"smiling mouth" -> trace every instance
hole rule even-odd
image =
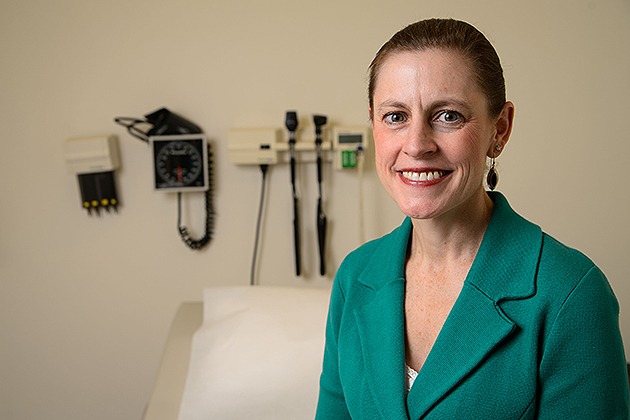
[[[401,175],[405,178],[412,181],[429,181],[434,180],[440,178],[444,176],[449,172],[445,171],[432,171],[420,172],[404,171],[400,171]]]

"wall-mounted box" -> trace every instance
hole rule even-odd
[[[65,141],[63,152],[66,165],[69,171],[77,174],[98,172],[111,171],[119,168],[120,162],[117,139],[115,135],[100,136],[69,139]]]
[[[110,209],[117,210],[120,203],[118,197],[114,173],[120,166],[120,159],[116,135],[105,135],[101,136],[69,139],[64,142],[63,153],[67,169],[72,173],[77,174],[82,206],[91,215],[93,211],[100,216],[100,210],[105,209],[108,213]]]
[[[369,144],[371,128],[365,124],[361,126],[344,126],[334,127],[333,132],[333,148],[336,152],[335,165],[337,169],[353,169],[357,167],[358,153],[364,153]]]
[[[241,128],[228,130],[228,159],[231,164],[252,165],[287,163],[289,162],[289,144],[284,137],[284,130],[280,128]],[[315,150],[316,149],[314,141],[296,141],[295,146],[295,150],[297,154],[297,161],[302,162],[315,162],[316,158]],[[324,161],[331,161],[332,157],[327,152],[331,151],[332,145],[330,141],[323,141],[321,147],[322,148]]]
[[[254,164],[258,165],[265,164],[276,164],[278,160],[278,146],[282,138],[282,133],[280,129],[274,128],[247,128],[243,129],[230,129],[228,135],[228,159],[231,164]]]

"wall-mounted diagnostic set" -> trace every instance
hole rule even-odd
[[[63,153],[67,168],[72,173],[76,173],[81,197],[81,205],[90,215],[94,214],[99,215],[103,209],[109,212],[111,208],[116,211],[120,203],[117,192],[114,171],[120,167],[120,162],[117,139],[116,135],[106,135],[93,137],[68,139],[64,142]]]
[[[326,275],[326,238],[328,222],[324,209],[323,188],[323,163],[334,161],[338,170],[358,169],[360,184],[363,166],[363,156],[368,144],[370,132],[369,126],[334,126],[326,131],[324,127],[328,121],[327,117],[322,115],[313,115],[315,137],[314,141],[300,141],[299,136],[297,111],[288,111],[285,116],[285,128],[247,128],[230,130],[228,140],[228,158],[230,163],[241,165],[260,165],[263,175],[263,181],[251,274],[251,284],[255,284],[255,267],[261,216],[263,206],[266,176],[269,165],[289,163],[293,209],[293,228],[295,259],[295,272],[298,277],[302,274],[301,266],[299,220],[299,195],[296,184],[297,164],[308,162],[316,162],[318,187],[317,210],[317,218],[316,222],[318,237],[320,275]],[[360,192],[360,209],[362,212],[362,196]],[[332,133],[332,140],[325,139]],[[361,241],[363,241],[362,226],[361,227]],[[359,216],[361,225],[363,215]]]

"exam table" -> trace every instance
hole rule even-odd
[[[159,366],[150,400],[145,411],[144,420],[177,420],[181,399],[183,394],[187,376],[193,334],[201,326],[203,319],[203,302],[183,302],[178,309],[172,322]]]
[[[330,289],[319,289],[248,286],[244,287],[217,287],[205,289],[203,301],[182,303],[176,313],[171,325],[156,376],[154,387],[144,415],[143,420],[183,420],[255,418],[261,420],[289,420],[312,419],[315,412],[324,343],[326,317]]]

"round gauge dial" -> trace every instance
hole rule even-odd
[[[204,167],[201,154],[199,150],[189,143],[184,141],[172,141],[161,148],[155,158],[156,170],[157,175],[169,186],[187,186],[192,184],[200,179],[203,180],[202,171]]]

